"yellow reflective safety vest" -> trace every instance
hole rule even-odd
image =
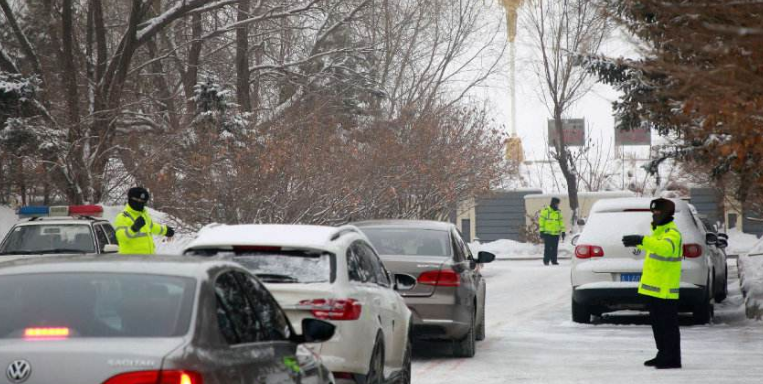
[[[640,294],[662,299],[678,300],[681,276],[681,263],[683,256],[682,236],[675,223],[670,223],[654,228],[652,234],[643,238],[642,244],[637,247],[646,252],[641,279],[638,292]]]
[[[549,206],[547,206],[540,212],[539,219],[539,231],[542,233],[546,233],[552,235],[558,235],[563,232],[566,232],[563,218],[561,210],[556,210]]]
[[[153,222],[146,207],[143,211],[137,211],[127,205],[123,211],[115,218],[114,225],[119,246],[119,254],[155,254],[154,235],[166,235],[167,231],[167,226],[159,224]],[[139,217],[143,217],[145,221],[145,225],[137,232],[133,232],[131,228],[133,224]]]

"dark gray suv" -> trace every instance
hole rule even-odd
[[[376,249],[387,269],[394,273],[398,289],[414,316],[413,338],[417,340],[441,340],[453,342],[455,355],[461,357],[473,357],[476,351],[476,341],[485,339],[485,307],[486,283],[479,271],[480,264],[492,262],[496,255],[481,251],[476,260],[453,224],[433,221],[386,220],[354,223],[366,234]]]
[[[328,340],[333,335],[334,325],[315,319],[307,319],[302,322],[303,335],[295,334],[281,308],[257,279],[237,263],[205,258],[119,255],[115,256],[73,256],[28,258],[0,263],[0,365],[11,383],[40,384],[54,382],[64,384],[99,383],[227,384],[288,383],[328,384],[334,380],[317,356],[302,352],[299,343]]]

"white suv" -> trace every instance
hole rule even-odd
[[[594,204],[583,232],[577,239],[571,272],[572,294],[572,321],[580,323],[589,323],[592,315],[621,310],[644,310],[646,301],[637,292],[646,253],[633,247],[625,248],[622,243],[622,237],[629,234],[650,235],[652,230],[651,225],[650,198],[602,199]],[[676,206],[675,222],[682,234],[684,258],[682,262],[679,307],[682,312],[692,312],[696,323],[708,323],[713,315],[713,301],[716,272],[714,267],[715,253],[715,241],[705,231],[694,210],[688,203],[680,200],[673,200]]]
[[[365,235],[353,226],[333,227],[288,225],[217,225],[204,228],[185,251],[185,255],[232,257],[261,279],[285,311],[296,331],[301,333],[300,324],[304,318],[316,318],[329,321],[336,326],[335,336],[326,343],[312,346],[338,381],[374,384],[392,382],[409,384],[411,375],[411,343],[409,337],[412,316],[403,299],[393,288],[396,284],[384,267],[373,247]]]

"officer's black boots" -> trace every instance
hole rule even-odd
[[[682,368],[682,366],[680,362],[658,362],[655,366],[656,369],[678,369]]]
[[[657,365],[658,360],[655,356],[655,358],[648,360],[644,362],[644,365],[648,367],[653,367]]]

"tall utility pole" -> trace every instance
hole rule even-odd
[[[524,2],[524,0],[500,0],[506,11],[507,33],[510,44],[509,59],[509,69],[511,100],[510,112],[511,116],[509,132],[510,136],[506,144],[506,158],[522,162],[524,157],[521,141],[517,135],[516,90],[516,46],[515,42],[518,28],[518,10]]]

